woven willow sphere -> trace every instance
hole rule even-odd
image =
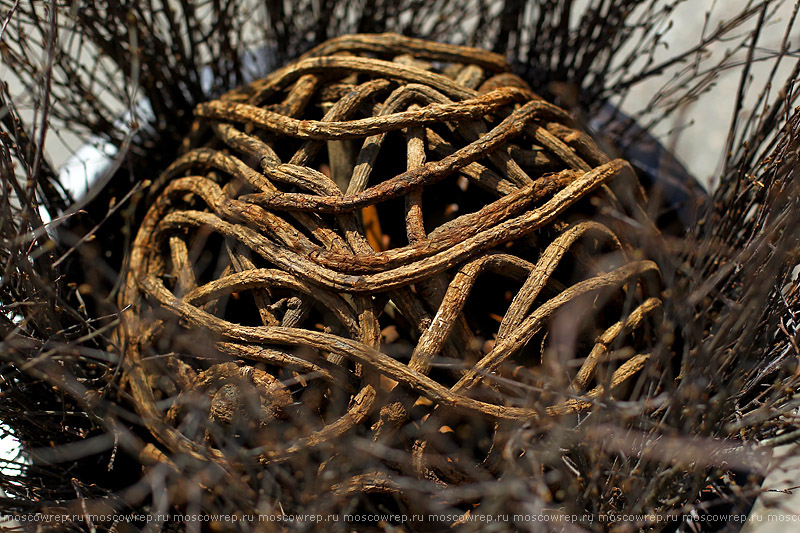
[[[576,129],[568,113],[536,96],[500,56],[480,50],[432,43],[393,35],[359,35],[331,40],[266,78],[196,109],[197,122],[183,152],[154,185],[152,204],[137,233],[120,305],[129,307],[121,332],[127,351],[126,378],[144,422],[166,449],[224,457],[227,442],[235,442],[261,464],[289,460],[296,454],[356,438],[378,442],[408,454],[411,460],[390,462],[388,470],[455,483],[475,478],[478,469],[499,476],[503,444],[520,425],[590,409],[594,398],[632,394],[653,349],[661,310],[659,268],[637,251],[630,227],[646,227],[642,194],[627,162],[607,158],[587,135]]]

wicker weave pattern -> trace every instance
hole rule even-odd
[[[583,410],[605,394],[622,394],[646,364],[661,309],[658,266],[632,252],[636,246],[614,221],[626,217],[645,220],[628,163],[607,158],[561,109],[538,98],[497,54],[389,35],[333,39],[257,83],[196,108],[197,122],[184,152],[156,182],[156,197],[136,236],[120,304],[132,306],[121,332],[128,348],[127,380],[148,428],[169,450],[211,454],[219,460],[277,462],[354,433],[405,451],[412,460],[390,462],[393,470],[455,483],[474,478],[478,469],[499,474],[503,445],[515,425]],[[245,444],[246,455],[228,459],[222,445],[231,438]],[[459,462],[443,459],[452,448],[482,450]]]

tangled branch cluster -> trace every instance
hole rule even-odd
[[[433,479],[449,485],[498,477],[520,459],[515,437],[523,425],[580,412],[605,399],[639,395],[665,372],[641,372],[648,365],[670,369],[670,348],[658,339],[661,310],[659,268],[638,252],[637,238],[658,239],[643,209],[644,199],[627,162],[607,158],[562,110],[542,100],[496,54],[391,35],[355,35],[331,40],[266,78],[196,108],[197,119],[183,153],[153,185],[157,192],[134,241],[121,307],[131,306],[119,334],[126,348],[126,377],[140,415],[153,435],[172,453],[205,454],[224,465],[273,464],[316,449],[338,450],[358,441],[388,451],[374,473],[330,482],[342,491],[399,492],[396,475]],[[319,465],[320,476],[333,468],[333,461]]]

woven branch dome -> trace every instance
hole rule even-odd
[[[409,460],[386,459],[383,476],[415,476],[453,484],[500,475],[515,460],[507,445],[517,427],[590,409],[596,399],[640,394],[656,357],[661,310],[659,269],[640,252],[640,239],[658,238],[645,213],[645,199],[627,162],[606,157],[565,111],[541,99],[495,53],[390,35],[354,35],[331,40],[262,80],[197,107],[195,124],[183,152],[152,186],[151,207],[137,230],[120,303],[127,310],[120,334],[126,348],[126,379],[141,417],[165,451],[203,454],[228,463],[271,464],[324,446],[334,450],[355,437],[405,453]],[[372,483],[372,490],[398,490],[395,484],[338,479],[341,487]]]

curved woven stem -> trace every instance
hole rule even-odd
[[[167,450],[208,458],[226,470],[339,453],[356,434],[375,449],[393,450],[379,462],[387,469],[451,484],[500,476],[510,459],[502,452],[517,425],[587,410],[623,394],[651,361],[661,311],[659,267],[634,251],[630,221],[649,229],[633,170],[625,161],[607,158],[587,135],[575,129],[569,114],[536,96],[497,54],[392,36],[345,36],[322,45],[258,82],[196,108],[196,122],[181,154],[152,185],[154,200],[137,231],[119,304],[132,308],[118,334],[127,346],[126,379],[146,427]],[[358,491],[403,494],[392,474],[367,474],[339,480],[333,487],[340,496]],[[462,420],[473,424],[473,442],[449,426]],[[470,457],[481,431],[491,443],[487,450]],[[454,463],[440,454],[455,445],[463,455]]]

